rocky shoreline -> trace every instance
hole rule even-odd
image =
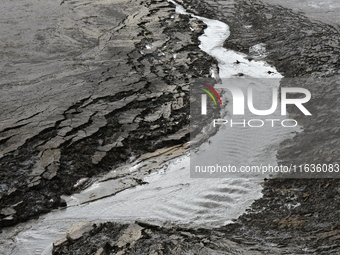
[[[175,14],[173,5],[165,1],[138,1],[138,12],[135,2],[114,6],[122,13],[122,17],[113,28],[99,37],[98,44],[76,59],[78,63],[86,63],[88,69],[60,78],[60,83],[74,84],[72,89],[63,91],[69,96],[54,103],[65,102],[63,107],[55,111],[35,109],[35,104],[27,103],[26,107],[31,110],[22,116],[4,117],[9,120],[2,126],[0,145],[3,152],[0,161],[1,171],[0,202],[0,226],[5,227],[40,215],[65,204],[60,195],[74,193],[83,187],[75,185],[79,179],[86,178],[83,185],[91,183],[93,177],[112,170],[112,161],[118,165],[147,152],[184,143],[189,139],[188,117],[189,107],[188,96],[189,86],[198,78],[205,77],[209,82],[209,70],[216,62],[198,49],[197,37],[202,33],[203,24],[190,20],[188,16]],[[271,179],[264,182],[263,198],[255,201],[251,209],[232,224],[219,229],[186,229],[171,225],[161,227],[139,222],[129,225],[110,223],[95,225],[85,223],[72,227],[66,237],[54,244],[53,254],[208,254],[339,254],[340,227],[338,223],[340,196],[339,179]],[[339,93],[339,29],[335,26],[313,21],[288,9],[263,3],[259,1],[207,1],[186,0],[178,1],[195,14],[221,20],[231,27],[231,36],[225,43],[225,47],[249,54],[249,58],[257,58],[249,53],[249,47],[264,42],[267,52],[266,61],[274,66],[288,78],[282,80],[282,87],[293,86],[290,78],[303,78],[300,85],[309,89],[313,96],[313,104],[309,106],[319,114],[312,118],[305,118],[293,109],[288,109],[304,128],[293,140],[283,142],[277,156],[281,164],[322,163],[339,163]],[[46,77],[43,81],[51,89],[55,78]],[[40,99],[43,105],[51,105],[44,95]],[[68,4],[74,8],[83,8],[76,2]],[[142,176],[134,183],[141,184]],[[47,113],[50,118],[42,122]],[[307,77],[314,77],[312,84]],[[8,82],[7,87],[15,86]]]
[[[280,6],[273,6],[256,1],[242,1],[234,5],[235,12],[227,13],[231,9],[226,7],[226,11],[218,10],[212,1],[206,1],[214,7],[205,6],[205,12],[209,15],[226,22],[230,25],[231,35],[225,43],[225,47],[249,54],[249,47],[262,43],[266,46],[267,54],[265,58],[267,62],[274,65],[285,77],[281,83],[282,87],[294,86],[307,88],[312,93],[312,101],[307,106],[314,113],[312,117],[307,117],[301,114],[297,109],[292,107],[288,109],[290,115],[303,126],[303,132],[299,133],[292,139],[282,143],[278,152],[279,163],[286,165],[294,164],[298,165],[311,164],[339,164],[340,146],[339,125],[340,121],[339,106],[339,89],[340,85],[339,64],[340,47],[339,42],[340,35],[337,26],[309,20],[300,13],[295,13]],[[311,179],[303,179],[304,175],[301,179],[271,179],[264,182],[263,197],[255,202],[249,212],[239,218],[235,225],[226,226],[225,234],[232,240],[242,243],[252,242],[261,243],[266,246],[287,247],[294,247],[294,254],[306,253],[319,254],[337,254],[340,250],[339,242],[340,232],[338,221],[340,214],[339,208],[340,204],[339,180],[337,175],[322,175],[323,179],[318,179],[316,174]],[[195,6],[193,1],[190,5]]]
[[[99,225],[92,225],[88,222],[71,227],[66,237],[54,243],[53,255],[70,254],[94,254],[98,255],[115,254],[133,254],[137,255],[142,254],[174,254],[219,254],[223,255],[236,254],[252,255],[269,254],[277,255],[282,254],[282,249],[270,247],[256,246],[250,247],[246,245],[231,241],[225,237],[224,233],[217,230],[197,229],[199,230],[187,229],[174,226],[165,228],[141,222],[136,222],[135,224],[125,225],[107,222]]]
[[[282,7],[269,5],[258,1],[244,1],[222,5],[218,2],[210,1],[181,1],[185,7],[199,15],[224,21],[231,27],[231,36],[225,43],[225,47],[249,54],[249,47],[264,42],[268,53],[265,59],[279,69],[287,78],[282,80],[282,86],[292,86],[297,83],[289,77],[300,77],[299,86],[307,88],[312,92],[314,102],[308,106],[319,115],[310,119],[302,117],[295,109],[290,109],[291,115],[303,125],[305,131],[298,134],[292,140],[286,141],[282,144],[278,154],[279,161],[283,164],[320,163],[338,163],[339,153],[339,119],[338,99],[339,95],[339,32],[335,26],[313,21]],[[180,229],[174,226],[165,228],[136,224],[141,228],[140,235],[131,242],[129,247],[117,245],[119,238],[111,238],[103,244],[102,249],[98,254],[111,254],[115,252],[123,254],[179,254],[190,251],[195,254],[338,254],[340,249],[339,242],[340,231],[338,223],[340,196],[338,179],[271,179],[264,182],[263,198],[257,200],[249,211],[232,224],[219,229],[207,230]],[[87,240],[98,240],[94,232],[101,228],[117,229],[106,222],[77,241],[68,240],[54,248],[54,254],[67,254],[71,251],[77,251],[82,247],[86,246]],[[113,231],[120,236],[121,230]],[[313,76],[313,80],[307,78]]]
[[[1,169],[0,200],[0,227],[6,227],[36,217],[53,209],[67,205],[60,195],[69,195],[80,190],[93,181],[93,177],[105,173],[122,164],[137,158],[143,154],[185,143],[189,140],[188,114],[189,110],[188,90],[191,84],[198,79],[206,78],[207,82],[211,81],[208,67],[216,62],[198,48],[198,37],[204,29],[204,24],[194,21],[190,21],[188,16],[173,14],[173,4],[163,1],[150,1],[125,2],[114,6],[120,13],[121,20],[113,22],[115,26],[100,34],[98,42],[80,55],[71,56],[74,62],[89,66],[88,70],[77,70],[76,74],[58,74],[60,79],[42,77],[38,80],[25,80],[25,84],[10,83],[3,85],[20,90],[47,90],[46,94],[36,91],[36,98],[25,102],[25,110],[19,117],[16,112],[10,116],[2,116],[6,120],[1,127],[1,152],[0,165]],[[84,11],[85,7],[78,3],[65,3],[70,8],[79,8],[78,12]],[[108,22],[114,13],[108,12],[100,18]],[[133,181],[136,185],[141,185],[143,176]],[[91,24],[104,22],[91,17]],[[13,92],[12,100],[21,100],[17,94]],[[105,11],[105,4],[98,12]],[[76,183],[81,180],[82,185]],[[64,95],[59,97],[54,94]]]

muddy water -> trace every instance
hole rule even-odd
[[[69,226],[76,222],[85,221],[99,222],[104,221],[132,222],[136,220],[163,223],[169,222],[192,227],[216,227],[226,224],[243,213],[250,206],[253,201],[261,196],[261,179],[234,178],[208,179],[200,179],[190,178],[189,167],[189,155],[187,154],[163,165],[158,173],[150,175],[144,179],[148,184],[125,190],[115,195],[92,202],[79,204],[79,198],[83,195],[83,203],[88,192],[95,192],[104,189],[114,189],[111,182],[96,183],[77,197],[74,196],[68,199],[71,206],[64,210],[55,211],[43,216],[38,220],[33,220],[27,223],[20,224],[13,228],[5,230],[2,236],[3,242],[0,249],[0,254],[49,254],[52,242],[62,237]],[[200,19],[209,26],[201,37],[201,49],[218,58],[222,82],[236,74],[241,72],[250,77],[267,78],[271,70],[272,78],[281,78],[275,69],[260,61],[248,62],[244,55],[231,51],[222,48],[222,43],[229,35],[229,29],[227,25],[221,22],[194,16],[192,17]],[[248,130],[241,134],[230,132],[222,128],[211,141],[216,142],[222,138],[224,143],[228,145],[223,151],[223,155],[233,160],[249,159],[248,165],[254,160],[275,163],[275,149],[280,141],[287,135],[275,129],[268,130],[264,129],[255,134]],[[268,91],[268,86],[279,86],[279,79],[275,83],[267,84],[259,83],[255,85],[261,90]],[[181,6],[177,6],[177,12],[187,13]],[[203,144],[197,155],[206,149],[208,145]],[[233,64],[237,60],[243,63],[237,65]],[[269,103],[264,101],[264,107]],[[131,165],[131,169],[135,166]]]
[[[250,85],[253,90],[253,104],[256,109],[261,109],[266,110],[272,108],[273,94],[273,89],[279,90],[282,75],[273,67],[269,66],[266,62],[260,60],[266,56],[265,44],[260,44],[252,46],[250,50],[258,61],[249,60],[247,56],[243,54],[223,48],[223,43],[229,35],[229,28],[225,23],[195,16],[203,21],[207,26],[204,34],[199,38],[201,42],[201,49],[219,61],[219,77],[220,83],[215,84],[215,88],[224,89],[223,102],[230,102],[224,107],[225,113],[223,119],[228,121],[228,124],[222,125],[218,133],[210,139],[209,145],[203,145],[200,151],[193,155],[192,164],[199,166],[207,165],[206,159],[213,163],[219,163],[219,165],[234,166],[238,169],[243,166],[277,166],[276,153],[280,142],[293,136],[293,132],[299,132],[301,127],[297,126],[292,128],[283,127],[281,123],[292,125],[291,121],[284,121],[290,117],[285,116],[281,116],[280,101],[279,99],[277,108],[272,114],[260,116],[252,114],[245,106],[245,115],[232,115],[233,109],[232,103],[233,99],[232,95],[229,90],[225,89],[226,85],[236,87],[241,90],[245,96],[245,102],[247,102],[247,90]],[[213,176],[220,177],[246,177],[250,178],[257,177],[268,177],[268,175],[240,173],[234,174],[218,174]],[[266,123],[260,128],[252,127],[247,122],[252,119],[255,127],[260,123]],[[238,123],[231,127],[230,122]],[[182,8],[178,7],[179,11],[183,12]],[[274,122],[268,121],[268,119],[275,120]]]
[[[70,207],[65,210],[56,211],[43,216],[38,220],[19,225],[24,229],[15,238],[15,248],[10,254],[39,254],[46,249],[47,255],[49,250],[48,246],[54,241],[62,237],[69,226],[77,222],[86,221],[92,221],[96,222],[105,221],[132,222],[136,220],[151,222],[161,224],[168,222],[194,227],[205,227],[209,228],[226,224],[241,214],[255,199],[259,198],[261,189],[257,182],[247,179],[190,179],[188,170],[189,158],[184,157],[174,161],[157,174],[151,175],[145,179],[149,184],[126,190],[114,196],[102,199],[91,203]]]

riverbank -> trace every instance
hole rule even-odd
[[[304,162],[339,163],[339,109],[338,105],[339,91],[339,32],[335,26],[310,20],[285,8],[270,5],[255,1],[244,1],[236,3],[224,1],[225,7],[221,8],[221,3],[210,1],[183,1],[184,5],[196,14],[224,21],[231,27],[231,36],[225,43],[226,47],[249,54],[249,47],[261,43],[266,44],[267,54],[265,59],[275,66],[287,77],[315,77],[308,85],[304,79],[301,85],[309,89],[313,96],[313,104],[309,104],[316,116],[310,119],[300,116],[294,109],[290,109],[293,117],[297,119],[304,129],[295,138],[282,143],[278,156],[281,163],[294,163],[299,164]],[[338,243],[340,232],[338,221],[340,196],[338,179],[271,179],[264,182],[263,197],[255,202],[249,211],[232,224],[213,230],[180,229],[173,226],[162,228],[138,223],[137,227],[139,235],[134,235],[128,246],[118,242],[120,236],[125,236],[121,230],[113,231],[119,235],[102,244],[102,254],[117,252],[124,254],[178,254],[190,251],[195,254],[234,254],[238,253],[249,254],[338,254],[340,248]],[[107,223],[86,234],[77,241],[67,241],[54,249],[55,254],[67,254],[67,251],[82,249],[89,240],[96,240],[96,231],[102,228],[115,229]],[[289,79],[284,79],[281,86],[288,86],[292,85]]]
[[[188,140],[188,102],[187,98],[188,86],[198,77],[210,77],[210,69],[216,62],[198,49],[198,38],[205,26],[184,16],[174,14],[174,6],[164,1],[120,2],[108,9],[106,5],[87,6],[78,1],[65,2],[60,6],[76,10],[72,15],[85,12],[84,17],[75,20],[81,23],[82,30],[70,34],[68,29],[58,31],[54,38],[68,41],[69,47],[78,47],[78,51],[65,51],[71,64],[61,72],[57,69],[58,74],[47,75],[38,71],[43,63],[34,67],[40,77],[25,78],[20,81],[10,79],[4,82],[4,94],[8,96],[2,100],[3,114],[1,146],[3,154],[0,163],[2,168],[1,199],[1,225],[5,226],[29,219],[65,204],[58,196],[65,193],[71,194],[93,183],[92,177],[111,170],[113,161],[119,165],[149,151],[182,143]],[[93,226],[87,223],[73,227],[68,235],[59,242],[55,242],[54,254],[84,254],[88,253],[107,254],[181,254],[187,252],[198,254],[334,254],[338,253],[339,226],[337,222],[339,215],[339,183],[337,179],[289,180],[265,180],[262,199],[257,200],[249,211],[232,224],[215,230],[182,228],[170,224],[161,227],[139,222],[131,225],[109,223]],[[338,104],[339,32],[335,27],[310,20],[285,8],[266,5],[256,1],[228,2],[218,3],[214,1],[184,1],[184,4],[199,15],[224,21],[231,27],[231,36],[225,43],[226,47],[249,54],[249,47],[261,43],[265,43],[268,55],[265,60],[274,65],[288,77],[299,77],[307,75],[326,77],[332,80],[322,80],[314,84],[304,84],[313,94],[313,111],[317,112],[317,118],[305,119],[293,112],[305,131],[281,145],[279,159],[281,163],[308,162],[317,158],[319,162],[337,162],[339,154]],[[88,29],[110,23],[107,29],[89,38],[78,34]],[[142,184],[145,174],[141,173],[126,182],[122,189]],[[27,97],[22,108],[11,110],[12,102],[21,102],[23,92]],[[101,18],[92,16],[91,8],[96,8]],[[290,85],[289,80],[283,80],[283,86]],[[58,55],[54,64],[64,57]],[[93,44],[83,53],[84,46]],[[112,15],[118,18],[112,25]],[[34,66],[32,61],[26,68]]]
[[[265,44],[267,51],[266,60],[287,77],[280,82],[282,87],[294,86],[307,88],[312,93],[312,99],[308,106],[312,113],[313,117],[307,117],[301,114],[297,109],[289,108],[290,115],[303,126],[304,131],[298,134],[293,138],[282,143],[278,153],[279,163],[288,165],[293,164],[338,164],[340,152],[339,119],[339,55],[340,51],[339,40],[339,31],[334,24],[326,24],[309,20],[302,15],[281,7],[274,6],[255,1],[244,1],[235,5],[236,10],[234,15],[226,14],[224,18],[223,10],[215,16],[230,23],[231,35],[225,43],[225,47],[248,53],[251,46],[261,43]],[[242,243],[251,241],[265,245],[273,245],[279,247],[299,247],[301,252],[316,254],[335,254],[339,251],[338,240],[340,231],[338,223],[340,199],[339,195],[339,179],[275,179],[267,180],[264,184],[263,197],[254,203],[248,214],[243,215],[234,226],[226,227],[226,234],[233,240],[232,236],[236,235],[235,239]],[[216,12],[216,6],[211,8],[206,7],[206,11]]]
[[[188,90],[191,84],[199,78],[210,82],[210,68],[216,62],[198,48],[198,39],[205,25],[183,16],[174,15],[172,4],[162,1],[124,1],[113,4],[102,2],[89,5],[80,1],[64,2],[58,7],[51,1],[43,4],[54,6],[56,11],[49,14],[51,21],[37,25],[34,20],[45,19],[44,13],[33,12],[34,7],[39,8],[39,2],[31,3],[30,7],[35,18],[31,25],[20,20],[14,25],[29,26],[25,29],[31,33],[24,45],[13,48],[8,40],[3,46],[6,57],[16,51],[14,58],[4,58],[5,67],[1,82],[2,97],[0,157],[1,176],[0,197],[0,227],[5,227],[34,218],[55,208],[63,207],[67,204],[59,196],[72,194],[91,184],[98,175],[108,172],[121,165],[134,160],[146,153],[182,144],[189,140],[188,114],[189,110]],[[129,187],[140,185],[143,178],[143,174],[133,180]],[[10,11],[13,6],[8,2],[6,6]],[[93,16],[93,10],[102,15]],[[61,68],[50,66],[59,63]],[[18,9],[16,15],[25,10]],[[11,29],[11,23],[7,24],[7,29]]]

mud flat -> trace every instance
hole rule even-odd
[[[174,7],[165,1],[117,2],[109,12],[105,0],[95,4],[84,4],[80,1],[65,2],[60,6],[72,9],[67,19],[58,13],[51,29],[33,29],[53,39],[50,45],[67,45],[72,51],[65,50],[66,57],[58,50],[52,65],[60,63],[60,69],[50,68],[45,72],[38,71],[49,62],[29,58],[22,52],[6,52],[7,72],[1,86],[3,90],[1,133],[1,178],[1,227],[8,226],[34,217],[65,204],[60,195],[71,194],[92,182],[91,177],[111,170],[113,161],[119,164],[159,148],[181,144],[188,140],[188,103],[187,96],[189,84],[199,77],[210,77],[210,67],[217,63],[198,49],[198,38],[204,26],[184,16],[173,14]],[[108,223],[95,225],[85,222],[73,226],[64,238],[54,243],[53,254],[182,254],[188,252],[195,254],[335,254],[339,251],[339,181],[335,179],[271,179],[264,183],[263,197],[255,202],[249,212],[233,223],[214,230],[185,228],[172,225],[161,227],[146,223],[124,224]],[[319,162],[336,163],[339,157],[339,58],[339,32],[336,26],[313,21],[288,9],[255,1],[182,1],[186,8],[202,16],[223,21],[231,27],[231,36],[223,46],[248,54],[250,58],[263,58],[249,52],[249,47],[263,43],[266,47],[265,60],[275,66],[288,79],[283,79],[282,86],[290,86],[289,78],[310,76],[321,79],[314,83],[304,83],[314,96],[312,107],[317,113],[317,120],[305,118],[296,112],[294,116],[305,129],[293,139],[283,142],[277,158],[283,163]],[[44,43],[36,51],[47,56],[54,52]],[[82,29],[70,32],[70,22],[74,19]],[[141,184],[143,174],[135,179],[131,186]],[[104,15],[93,17],[92,8]],[[21,77],[15,73],[40,74]],[[82,18],[73,18],[76,13],[81,13]],[[103,31],[98,28],[104,24],[108,27]],[[8,61],[16,55],[16,62]],[[38,35],[31,40],[44,38]],[[12,107],[17,101],[18,109]],[[49,70],[58,70],[50,75]],[[112,21],[112,15],[118,20]]]
[[[53,209],[65,206],[65,202],[60,196],[74,193],[92,182],[92,177],[108,172],[123,163],[132,161],[144,154],[162,148],[183,144],[189,138],[188,117],[189,108],[188,93],[189,87],[197,78],[210,79],[210,69],[216,61],[198,49],[198,38],[204,27],[203,23],[192,21],[186,16],[174,15],[172,5],[164,1],[97,1],[91,4],[80,1],[64,1],[60,3],[53,1],[34,1],[22,6],[18,2],[6,1],[2,10],[4,14],[1,28],[9,36],[1,40],[2,52],[1,98],[0,151],[0,227],[6,227],[36,217]],[[143,177],[133,180],[132,186],[140,184]],[[15,29],[19,34],[12,34]]]
[[[340,228],[338,222],[340,197],[339,180],[335,178],[315,179],[267,179],[264,184],[263,197],[255,202],[249,211],[232,224],[213,230],[203,229],[199,230],[179,228],[175,226],[161,227],[140,223],[128,226],[137,230],[130,241],[131,245],[127,246],[119,242],[124,235],[126,226],[109,223],[97,226],[76,241],[63,239],[62,244],[58,243],[54,250],[54,254],[66,254],[70,251],[79,251],[85,247],[92,248],[100,254],[111,254],[117,252],[124,254],[178,254],[189,252],[197,254],[339,254]],[[277,68],[286,78],[282,80],[281,86],[293,86],[292,78],[304,78],[298,85],[309,89],[313,96],[312,103],[308,106],[316,114],[311,118],[306,118],[293,109],[289,109],[305,130],[295,137],[282,143],[277,157],[282,164],[321,163],[339,163],[339,50],[339,31],[336,25],[317,22],[284,7],[266,4],[259,1],[179,1],[188,9],[198,15],[223,21],[230,26],[231,36],[225,43],[225,47],[246,53],[251,58],[263,58]],[[252,54],[248,48],[261,43],[265,45],[267,55],[263,56]],[[96,247],[92,240],[99,240],[100,233],[107,233],[102,236],[105,241]],[[109,237],[109,232],[119,234],[114,237]]]
[[[44,215],[37,220],[17,225],[18,231],[11,232],[9,228],[3,234],[15,238],[16,242],[3,242],[3,252],[8,253],[19,254],[24,253],[31,254],[43,251],[46,255],[51,248],[53,242],[62,237],[64,233],[72,224],[76,224],[67,231],[72,232],[83,227],[87,230],[92,226],[88,221],[99,223],[107,220],[119,223],[130,223],[136,220],[163,225],[169,222],[173,225],[189,228],[203,227],[209,229],[223,226],[240,216],[250,205],[253,201],[261,196],[261,179],[237,178],[219,179],[189,178],[189,164],[190,160],[187,153],[180,157],[169,162],[170,159],[183,154],[188,144],[161,149],[152,153],[144,154],[141,158],[117,168],[104,176],[80,193],[67,196],[63,196],[67,204],[67,209],[52,212]],[[248,62],[244,59],[245,55],[223,48],[223,43],[229,35],[229,29],[227,25],[219,21],[195,16],[196,22],[203,21],[207,26],[203,35],[199,36],[200,48],[217,59],[219,66],[219,75],[222,80],[241,72],[252,77],[282,77],[274,68],[261,61]],[[285,136],[281,131],[288,134],[290,130],[279,130],[271,128],[262,130],[257,135],[245,128],[241,135],[227,130],[220,129],[210,140],[213,144],[216,140],[227,139],[226,143],[229,148],[232,143],[234,149],[222,157],[229,157],[230,162],[238,161],[233,152],[237,151],[239,158],[248,158],[251,165],[255,160],[276,163],[275,150],[268,155],[268,148],[278,147],[279,141],[285,140]],[[150,173],[158,164],[159,174],[151,174],[139,182],[146,172]],[[176,13],[188,15],[181,6],[176,5]],[[264,89],[275,84],[259,83],[257,85]],[[233,63],[237,60],[248,63],[237,66]],[[197,152],[204,151],[208,143],[199,147]],[[61,239],[55,246],[63,244],[67,239]],[[81,179],[75,186],[79,186],[87,180]],[[279,79],[276,80],[275,86],[279,86]],[[146,184],[139,187],[131,188],[139,184]],[[259,147],[259,140],[264,142]],[[195,140],[201,139],[197,136]]]

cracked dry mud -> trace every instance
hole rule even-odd
[[[60,243],[56,243],[53,254],[66,254],[70,252],[85,252],[84,247],[98,254],[182,254],[186,253],[199,254],[338,254],[340,250],[339,241],[340,228],[338,223],[340,196],[338,179],[271,179],[264,182],[263,198],[255,201],[252,207],[234,223],[218,229],[210,230],[181,229],[175,226],[157,227],[142,223],[137,223],[137,229],[124,246],[121,240],[125,236],[126,229],[133,226],[114,225],[107,223],[97,226],[77,240],[64,240]],[[275,6],[257,1],[193,1],[179,1],[188,9],[197,14],[226,22],[231,27],[231,35],[225,43],[225,47],[249,54],[249,59],[258,57],[249,53],[249,47],[265,42],[268,54],[265,59],[285,75],[281,85],[285,87],[297,85],[309,89],[313,96],[313,103],[307,106],[316,114],[311,118],[306,118],[293,108],[289,110],[293,118],[297,119],[305,131],[297,134],[293,139],[283,142],[278,153],[279,162],[285,164],[299,164],[308,162],[329,163],[339,163],[339,50],[339,22],[328,24],[306,18],[302,13],[297,13],[280,6]],[[103,242],[94,244],[93,240],[103,240]]]
[[[38,13],[36,19],[44,19],[46,14],[53,16],[53,22],[44,24],[34,20],[26,25],[24,17],[18,20],[15,26],[22,26],[22,33],[29,35],[24,45],[13,46],[15,42],[3,40],[4,45],[1,107],[0,156],[1,177],[0,190],[0,227],[11,226],[66,204],[59,195],[72,193],[81,188],[74,186],[80,178],[87,178],[110,171],[113,167],[143,154],[161,148],[181,144],[188,140],[188,90],[194,79],[210,76],[208,66],[216,62],[197,48],[198,38],[204,27],[199,23],[173,13],[173,5],[163,1],[126,1],[114,3],[103,1],[90,4],[83,1],[66,1],[52,13]],[[43,3],[35,2],[24,8],[44,7]],[[141,183],[141,179],[135,179],[134,185]],[[68,9],[62,12],[60,8]]]
[[[216,62],[197,48],[197,37],[202,31],[203,25],[185,16],[175,14],[173,5],[163,1],[116,1],[114,5],[108,1],[89,3],[77,0],[55,3],[55,9],[40,13],[40,18],[31,24],[23,18],[16,21],[21,28],[20,34],[11,36],[12,41],[2,39],[1,107],[0,164],[1,169],[0,200],[0,227],[8,226],[34,217],[65,204],[59,197],[63,194],[70,194],[82,188],[74,186],[81,177],[91,177],[111,170],[113,161],[117,166],[146,152],[188,141],[188,92],[190,84],[199,77],[209,78],[209,69]],[[174,226],[159,227],[141,222],[129,225],[107,223],[96,226],[86,223],[75,226],[65,238],[55,243],[53,254],[311,254],[339,254],[340,227],[338,222],[340,195],[338,179],[271,179],[264,182],[263,198],[255,201],[251,209],[232,224],[219,229],[185,229]],[[249,58],[257,58],[249,53],[249,47],[265,42],[268,55],[265,60],[276,67],[286,78],[282,80],[282,87],[292,86],[291,77],[300,77],[299,86],[308,88],[313,96],[313,105],[309,105],[318,115],[306,119],[293,109],[288,109],[305,129],[293,139],[283,142],[277,156],[281,163],[328,162],[339,163],[339,26],[311,20],[286,8],[255,1],[208,1],[184,0],[179,2],[191,11],[206,17],[220,20],[230,25],[231,35],[225,43],[225,47],[249,54]],[[15,7],[18,12],[32,11],[38,2]],[[43,23],[44,16],[53,17],[51,23]],[[8,20],[7,33],[14,33]],[[141,178],[131,185],[139,185]],[[42,10],[45,3],[39,3]]]

